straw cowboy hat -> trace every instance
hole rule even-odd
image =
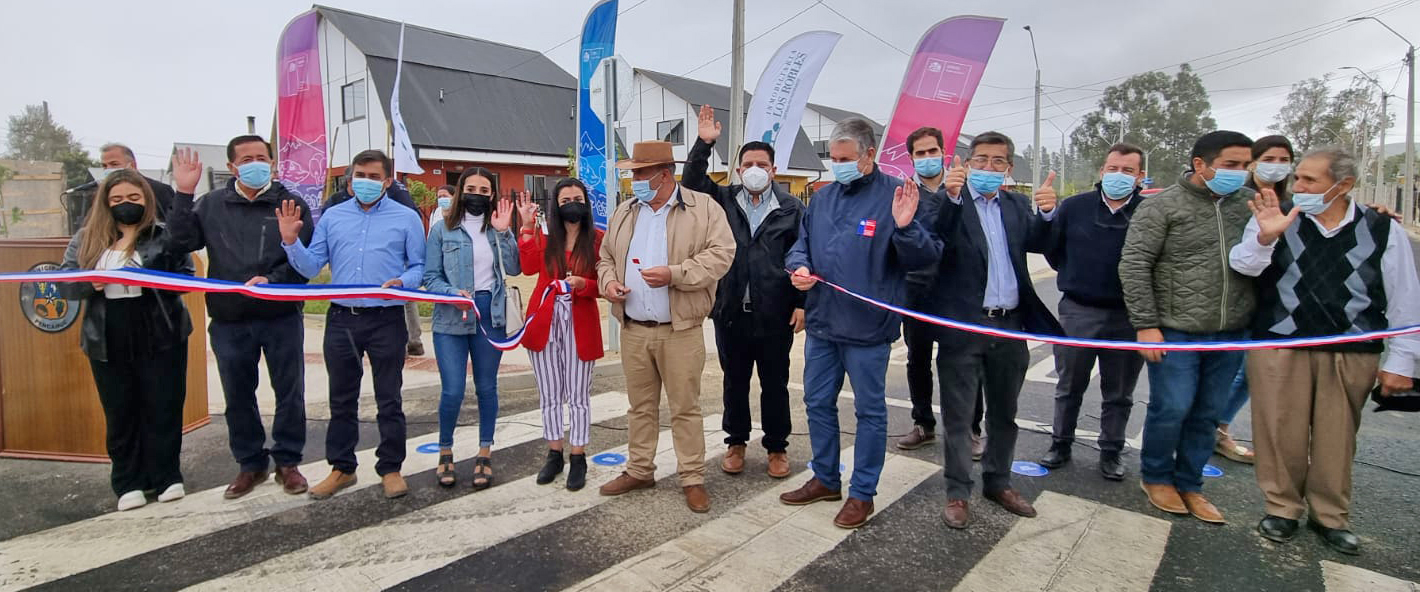
[[[634,144],[630,159],[617,162],[616,167],[622,170],[634,170],[657,165],[673,164],[677,162],[674,158],[672,144],[665,141],[643,141]]]

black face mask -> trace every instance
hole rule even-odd
[[[577,202],[573,201],[559,206],[558,214],[562,221],[575,224],[581,223],[590,213],[589,205],[584,202]]]
[[[114,220],[120,224],[127,225],[134,225],[140,222],[145,211],[145,207],[141,204],[130,202],[124,202],[110,208]]]
[[[466,212],[471,215],[476,216],[484,215],[488,210],[491,202],[491,198],[485,195],[470,193],[465,193],[461,195],[461,202]]]

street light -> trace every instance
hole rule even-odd
[[[1039,61],[1032,29],[1029,24],[1022,28],[1029,33],[1031,42],[1032,52],[1035,64],[1035,89],[1034,112],[1034,128],[1033,153],[1031,158],[1033,172],[1032,188],[1039,188],[1042,179],[1039,153],[1041,149],[1041,135],[1040,131],[1041,117],[1041,101],[1042,91]]]
[[[1063,130],[1051,120],[1045,120],[1061,134],[1061,147],[1060,151],[1061,159],[1061,170],[1057,176],[1060,186],[1058,193],[1064,193],[1065,189],[1065,179],[1068,174],[1068,163],[1066,149],[1066,140],[1068,136],[1068,130],[1072,128],[1079,123],[1079,119],[1077,118]]]
[[[1381,20],[1372,16],[1352,18],[1347,22],[1354,22],[1362,20],[1373,20],[1394,34],[1407,44],[1407,51],[1404,58],[1409,71],[1408,91],[1405,109],[1406,117],[1406,164],[1405,181],[1402,198],[1402,219],[1407,222],[1413,222],[1415,218],[1413,193],[1415,185],[1414,154],[1415,133],[1414,118],[1415,92],[1415,47],[1413,43]]]
[[[1385,184],[1383,175],[1384,171],[1385,149],[1385,137],[1388,120],[1387,99],[1389,95],[1384,87],[1374,78],[1358,67],[1348,66],[1338,69],[1343,70],[1355,70],[1358,74],[1377,87],[1381,94],[1381,119],[1379,127],[1379,146],[1376,167],[1376,186],[1374,192],[1374,203],[1384,203],[1384,190]]]

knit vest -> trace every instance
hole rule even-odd
[[[1314,223],[1300,218],[1279,238],[1271,264],[1259,278],[1257,314],[1254,319],[1254,335],[1261,339],[1323,336],[1377,331],[1389,328],[1386,316],[1387,300],[1380,266],[1392,225],[1389,218],[1353,205],[1356,211],[1352,221],[1330,238],[1324,236]],[[1316,347],[1327,351],[1381,353],[1385,347],[1382,340],[1360,342]]]

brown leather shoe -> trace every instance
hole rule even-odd
[[[630,492],[635,490],[652,488],[655,484],[655,480],[644,480],[633,477],[628,472],[624,472],[613,480],[603,485],[599,489],[600,495],[607,496],[615,496]]]
[[[1219,510],[1200,493],[1196,492],[1180,493],[1183,503],[1189,512],[1195,517],[1205,522],[1213,524],[1227,524],[1224,518]]]
[[[1169,484],[1151,484],[1141,481],[1141,487],[1148,497],[1151,504],[1162,511],[1174,514],[1189,514],[1188,510],[1175,487]]]
[[[850,497],[840,510],[834,520],[835,526],[846,529],[855,529],[862,526],[874,512],[874,506],[872,502]]]
[[[405,496],[409,490],[406,482],[399,472],[391,472],[382,476],[382,485],[384,492],[384,496],[388,499],[393,499]]]
[[[787,453],[783,452],[770,452],[767,457],[767,474],[773,478],[781,479],[791,476],[791,471]]]
[[[739,474],[743,472],[745,463],[746,445],[741,444],[729,446],[720,463],[722,471],[728,474]]]
[[[1019,516],[1031,518],[1037,515],[1036,511],[1030,503],[1026,500],[1016,491],[1008,488],[1000,491],[988,493],[983,492],[983,497],[1000,505],[1008,511]]]
[[[683,487],[683,490],[688,508],[693,512],[698,513],[705,513],[709,511],[710,507],[710,500],[706,488],[702,485],[690,485]]]
[[[275,482],[283,487],[283,491],[288,494],[295,495],[305,493],[308,489],[308,481],[300,472],[297,466],[284,467],[278,466],[275,471],[274,478]]]
[[[311,498],[317,500],[323,500],[331,497],[341,490],[356,484],[358,480],[355,474],[351,473],[346,473],[333,469],[330,474],[321,482],[309,489],[308,493]]]
[[[914,425],[911,431],[910,431],[896,442],[896,446],[900,449],[907,450],[915,450],[936,440],[934,432],[925,430],[921,425]]]
[[[969,517],[968,502],[965,500],[948,500],[943,512],[943,519],[946,525],[954,529],[966,529],[969,523]]]
[[[258,485],[265,482],[270,474],[264,470],[259,472],[247,471],[240,472],[224,491],[223,497],[226,499],[237,499],[249,493]]]
[[[820,501],[837,501],[842,499],[841,491],[828,488],[815,477],[810,477],[807,483],[798,489],[780,495],[779,500],[786,505],[806,505]]]

